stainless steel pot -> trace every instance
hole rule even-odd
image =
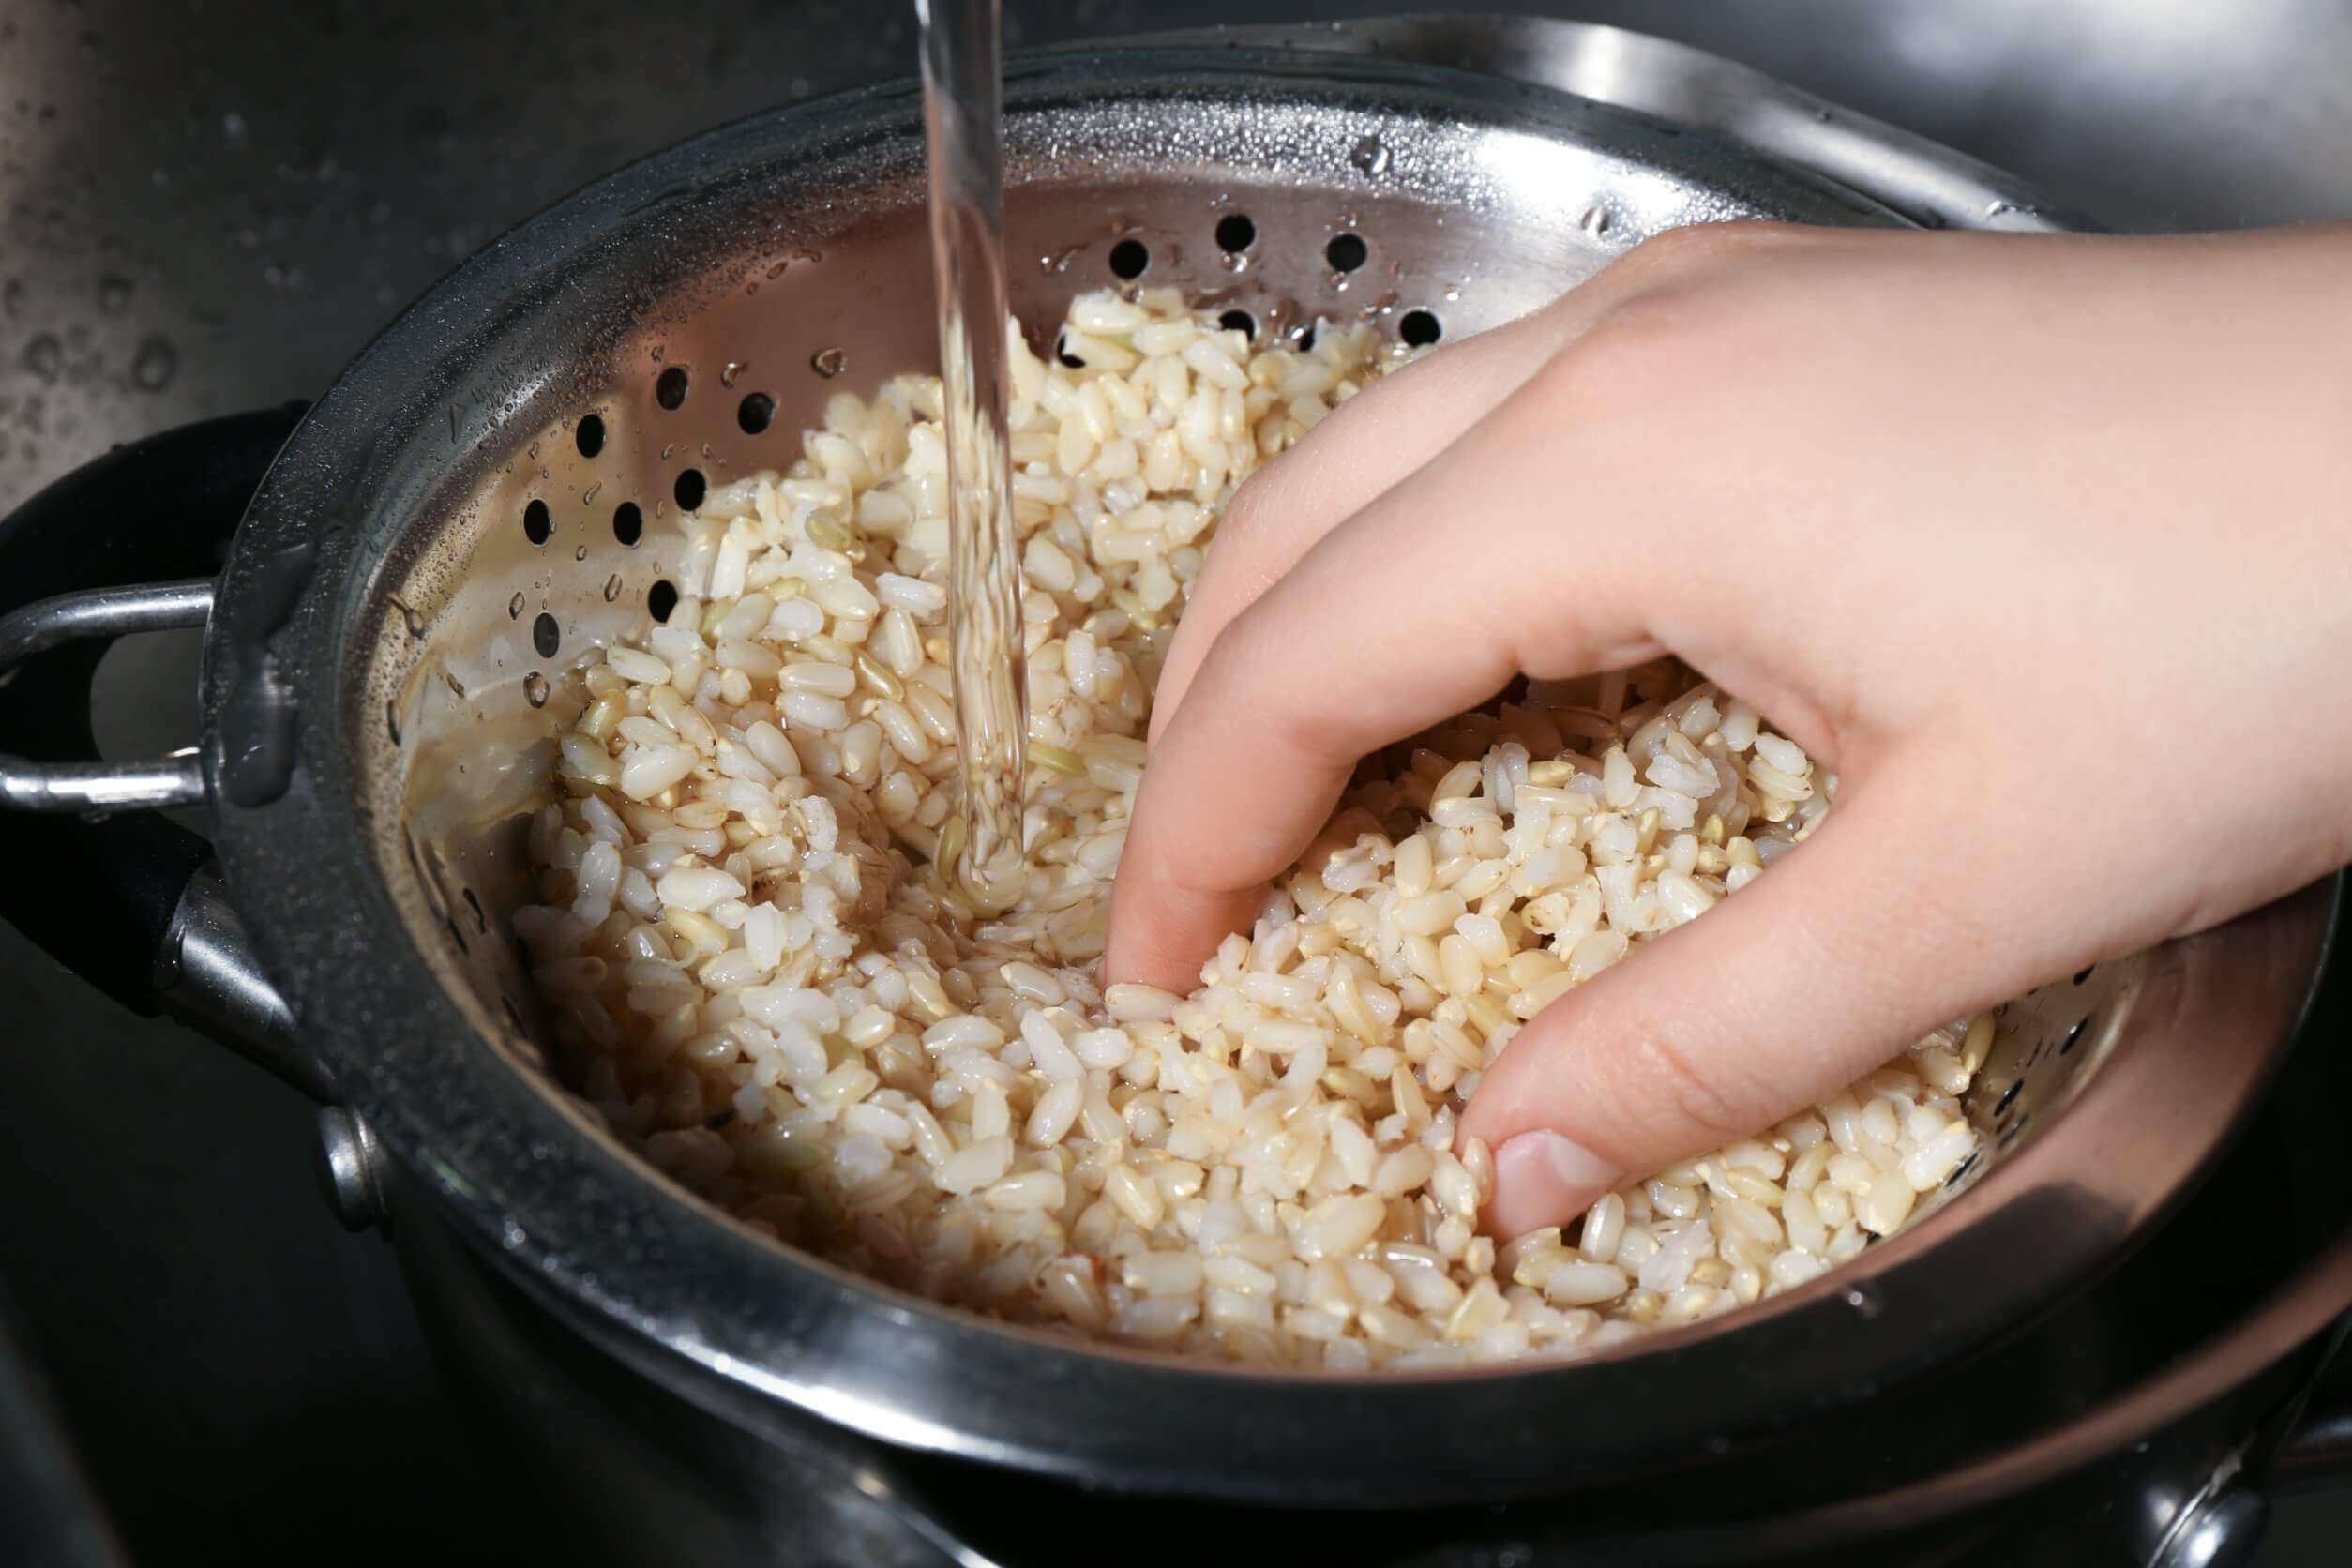
[[[311,410],[176,431],[62,481],[0,533],[0,603],[47,598],[0,621],[0,667],[33,658],[0,693],[0,738],[52,760],[0,759],[0,793],[14,807],[83,813],[206,803],[220,882],[200,839],[152,817],[8,819],[8,915],[118,996],[188,1011],[331,1103],[338,1200],[364,1218],[391,1199],[424,1306],[457,1355],[535,1388],[602,1391],[593,1408],[662,1436],[626,1474],[682,1470],[675,1497],[714,1477],[822,1477],[837,1523],[904,1550],[978,1554],[948,1495],[1074,1484],[1094,1496],[1217,1500],[1236,1508],[1440,1508],[1644,1493],[1672,1473],[1786,1448],[1792,1420],[1854,1428],[1896,1390],[1935,1387],[2106,1275],[2191,1195],[2276,1074],[2323,958],[2333,885],[2017,1002],[1970,1108],[1991,1145],[1938,1212],[1843,1272],[1746,1314],[1571,1364],[1465,1375],[1302,1380],[1209,1369],[979,1322],[873,1287],[740,1229],[639,1164],[544,1070],[535,1006],[504,925],[524,888],[519,823],[549,787],[552,733],[578,707],[562,673],[580,649],[631,628],[685,555],[676,516],[702,486],[776,462],[832,386],[929,362],[915,100],[891,86],[734,125],[611,176],[497,242],[408,311]],[[1033,59],[1007,84],[1016,307],[1033,320],[1133,264],[1285,332],[1323,314],[1425,315],[1453,338],[1510,318],[1666,228],[1746,216],[1877,226],[2061,227],[2063,220],[2002,175],[1686,50],[1606,28],[1399,21],[1340,36],[1343,53],[1271,38],[1184,39]],[[149,765],[62,761],[89,746],[71,641],[206,618],[200,746]],[[2253,1375],[2352,1301],[2352,1277],[2334,1264],[2266,1323]],[[1880,1492],[1958,1459],[1879,1446],[1847,1480]],[[792,1560],[768,1530],[724,1548]],[[1356,234],[1370,260],[1344,269],[1327,247]],[[737,416],[754,392],[775,402],[771,430]],[[1255,230],[1238,253],[1214,236],[1237,214]],[[206,551],[235,525],[216,583]]]

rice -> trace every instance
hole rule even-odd
[[[1032,721],[1027,886],[1010,912],[984,916],[930,868],[957,847],[955,749],[946,637],[944,476],[936,380],[902,376],[869,400],[836,395],[794,466],[713,490],[691,517],[681,599],[666,623],[578,668],[582,715],[560,746],[562,797],[531,824],[539,900],[514,922],[554,1019],[564,1071],[611,1127],[671,1177],[759,1230],[909,1290],[1003,1319],[1233,1362],[1350,1371],[1554,1355],[1719,1313],[1810,1280],[1919,1214],[1979,1148],[1958,1102],[1992,1044],[1991,1018],[1960,1019],[1812,1111],[1602,1198],[1579,1224],[1500,1242],[1477,1233],[1492,1153],[1456,1132],[1459,1110],[1512,1034],[1543,1006],[1740,889],[1824,819],[1836,781],[1744,704],[1667,662],[1580,682],[1535,683],[1374,760],[1248,931],[1225,941],[1188,996],[1099,981],[1109,888],[1142,767],[1150,692],[1224,500],[1386,366],[1369,328],[1320,324],[1313,348],[1257,348],[1163,290],[1079,299],[1062,342],[1084,366],[1042,362],[1014,334],[1012,425]]]

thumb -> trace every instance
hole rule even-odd
[[[1848,790],[1814,835],[1737,895],[1550,1004],[1514,1038],[1484,1078],[1465,1113],[1461,1131],[1495,1150],[1495,1188],[1488,1226],[1502,1238],[1571,1220],[1613,1188],[1751,1134],[1835,1093],[1944,1021],[2003,996],[2000,959],[1971,942],[1966,892],[1938,904],[1923,897],[1916,878],[1890,868],[1916,866],[1916,823],[1937,819],[1891,776]]]

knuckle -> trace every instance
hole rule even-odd
[[[1267,476],[1273,469],[1260,469],[1244,480],[1229,500],[1217,521],[1214,539],[1218,545],[1252,537],[1264,528],[1269,515],[1274,508],[1273,491]]]
[[[1725,221],[1694,223],[1666,230],[1637,245],[1616,264],[1663,272],[1673,277],[1750,258],[1760,251],[1804,240],[1810,233],[1803,225],[1768,220],[1744,219]]]
[[[1539,385],[1547,396],[1593,412],[1607,411],[1620,417],[1671,404],[1695,375],[1704,375],[1703,357],[1711,354],[1705,302],[1686,290],[1670,293],[1646,292],[1619,302],[1558,353],[1537,376]]]
[[[1749,1133],[1756,1114],[1742,1085],[1730,1081],[1719,1063],[1704,1061],[1673,1030],[1638,1022],[1602,1048],[1614,1058],[1612,1098],[1618,1101],[1616,1121],[1643,1134],[1642,1141],[1654,1150],[1727,1141]]]

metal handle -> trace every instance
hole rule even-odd
[[[0,619],[0,682],[25,658],[72,641],[113,639],[136,633],[200,626],[208,620],[216,588],[210,578],[67,594],[28,605]],[[0,807],[36,811],[98,812],[189,805],[204,801],[207,791],[199,760],[192,747],[161,760],[134,762],[34,762],[0,750]]]
[[[127,765],[102,761],[90,727],[89,687],[105,641],[133,632],[204,625],[215,596],[212,578],[249,503],[304,410],[292,405],[182,427],[115,450],[64,476],[0,520],[0,914],[73,972],[137,1013],[179,1015],[317,1097],[325,1092],[320,1073],[293,1044],[289,1015],[253,957],[214,872],[207,842],[172,819],[143,808],[203,800],[204,775],[194,751]]]

